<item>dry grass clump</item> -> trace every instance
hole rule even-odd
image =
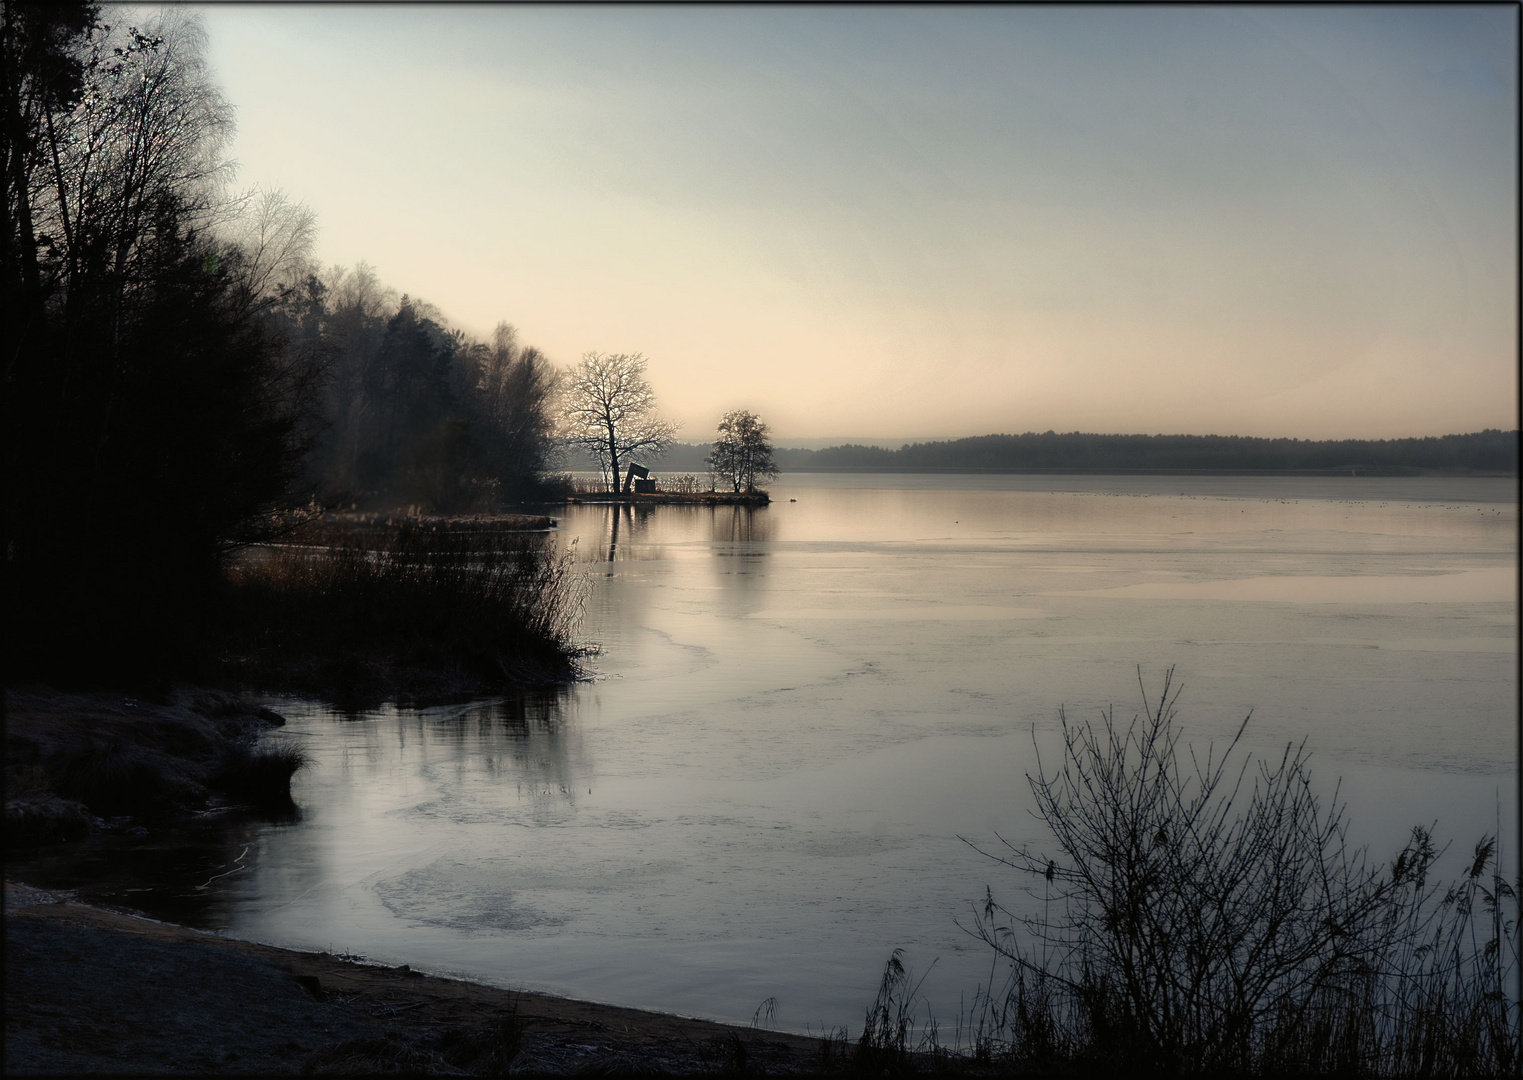
[[[297,771],[310,765],[310,758],[299,745],[281,740],[255,746],[237,744],[227,752],[211,777],[211,785],[239,802],[261,807],[282,808],[291,802],[290,782]]]
[[[885,1075],[921,1071],[942,1071],[949,1063],[949,1057],[940,1044],[937,1022],[919,992],[925,976],[916,979],[903,961],[903,950],[895,949],[886,963],[874,1003],[867,1011],[851,1064],[852,1070],[865,1075]],[[822,1048],[822,1065],[826,1064],[834,1047],[832,1032]],[[922,1022],[917,1018],[924,1007],[927,1018]]]
[[[500,1014],[491,1024],[470,1030],[455,1028],[445,1032],[434,1047],[449,1065],[476,1075],[506,1076],[523,1045],[525,1027],[516,1003]]]
[[[78,840],[89,834],[92,824],[88,809],[78,801],[65,799],[45,791],[36,790],[18,794],[8,793],[4,806],[5,844],[7,848]]]
[[[448,1066],[441,1055],[417,1045],[403,1036],[388,1032],[381,1036],[346,1040],[315,1050],[302,1065],[301,1076],[354,1076],[399,1075],[424,1076],[459,1072]]]

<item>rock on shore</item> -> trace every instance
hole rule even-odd
[[[236,695],[206,689],[180,689],[166,702],[153,702],[115,693],[67,693],[39,687],[5,692],[5,847],[78,839],[109,821],[130,828],[141,822],[160,822],[229,803],[288,797],[290,771],[269,773],[273,758],[269,749],[255,749],[262,734],[283,721],[275,712]],[[300,758],[293,755],[288,763],[293,771]]]

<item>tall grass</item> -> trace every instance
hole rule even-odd
[[[383,532],[354,533],[340,543],[318,546],[292,544],[251,549],[229,573],[222,651],[259,671],[316,658],[386,657],[405,664],[451,665],[485,682],[552,681],[575,675],[574,637],[588,586],[570,549],[559,553],[543,534],[463,531],[404,518]]]
[[[1032,1068],[1080,1064],[1164,1075],[1514,1076],[1519,1065],[1518,890],[1500,874],[1495,836],[1482,839],[1459,880],[1441,884],[1434,873],[1441,852],[1424,828],[1386,865],[1349,846],[1344,806],[1335,795],[1325,804],[1313,789],[1305,745],[1288,747],[1277,759],[1253,760],[1238,749],[1247,720],[1224,751],[1198,753],[1181,742],[1171,668],[1157,703],[1121,725],[1108,710],[1098,724],[1063,721],[1063,760],[1052,772],[1042,762],[1028,782],[1057,849],[1051,855],[1009,845],[985,854],[1023,874],[1042,914],[1015,915],[989,894],[971,929],[1007,964],[1004,985],[984,990],[975,1029],[985,1055]]]
[[[913,1071],[917,1065],[943,1064],[936,1021],[919,991],[926,975],[916,978],[903,961],[903,950],[895,949],[886,963],[874,1002],[866,1012],[863,1028],[856,1045],[853,1066],[856,1071],[873,1075]],[[918,1020],[922,1009],[927,1014],[924,1021]]]
[[[596,478],[585,476],[568,475],[570,494],[575,495],[606,495],[610,493],[610,484],[607,478]]]

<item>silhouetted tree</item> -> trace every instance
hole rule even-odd
[[[276,311],[296,342],[320,352],[327,370],[323,410],[326,422],[306,470],[324,503],[380,505],[400,499],[451,512],[540,496],[553,449],[553,408],[557,379],[540,350],[520,345],[512,325],[500,323],[490,344],[472,341],[447,325],[431,304],[387,290],[372,269],[363,263],[350,270],[337,268],[282,287]]]
[[[0,13],[0,75],[4,114],[0,119],[0,148],[3,152],[3,235],[0,239],[0,270],[4,275],[4,314],[8,338],[19,348],[37,328],[46,294],[38,235],[39,211],[35,206],[42,180],[47,134],[52,119],[72,111],[86,92],[86,63],[77,44],[97,24],[98,8],[88,4],[7,2]],[[50,223],[44,219],[40,224],[45,231]]]
[[[676,427],[656,415],[654,393],[643,377],[648,361],[640,354],[603,354],[590,351],[568,375],[562,409],[566,440],[597,460],[612,491],[618,491],[621,463],[635,453],[658,455],[672,442]]]
[[[33,5],[5,5],[5,301],[8,346],[4,372],[5,570],[12,618],[27,630],[6,653],[14,673],[58,679],[157,678],[182,659],[227,550],[260,535],[267,513],[290,497],[316,380],[307,360],[292,351],[256,297],[246,254],[211,233],[227,166],[220,153],[230,118],[206,75],[195,21],[172,12],[142,30],[105,27],[91,8],[75,8],[58,18]]]
[[[244,253],[245,287],[252,301],[270,307],[287,300],[289,295],[314,278],[308,261],[317,233],[315,213],[304,203],[293,202],[283,190],[256,188],[241,198],[237,216],[230,231],[230,238]]]
[[[383,408],[373,396],[377,382],[369,374],[378,357],[388,321],[396,306],[396,295],[384,287],[372,268],[362,262],[350,270],[334,266],[323,279],[320,338],[331,354],[323,411],[327,426],[309,469],[323,498],[330,502],[347,502],[360,499],[389,480],[388,471],[381,467],[377,447]]]
[[[553,408],[557,385],[556,374],[539,349],[519,346],[516,329],[505,321],[496,327],[491,346],[482,345],[470,351],[476,365],[472,387],[484,471],[496,482],[503,497],[518,498],[535,494],[549,465],[554,433]]]
[[[777,473],[768,426],[749,410],[728,411],[719,423],[717,436],[707,460],[716,477],[731,485],[734,491],[754,491],[757,480],[773,477]]]
[[[400,466],[405,466],[413,445],[434,434],[453,413],[449,382],[449,368],[456,344],[437,322],[421,313],[409,297],[403,296],[396,314],[388,321],[375,366],[370,369],[371,384],[368,388],[372,399],[384,402],[381,451],[388,476]]]

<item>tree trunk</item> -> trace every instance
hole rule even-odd
[[[608,446],[610,457],[611,492],[616,495],[620,493],[620,465],[615,434],[615,429],[611,419],[607,422],[608,436]]]

